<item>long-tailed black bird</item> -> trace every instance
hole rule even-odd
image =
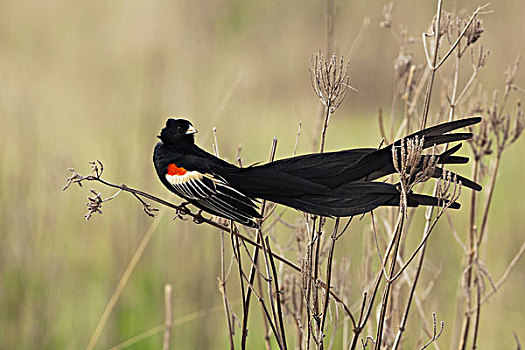
[[[261,218],[257,210],[257,199],[264,199],[316,215],[335,217],[358,215],[372,210],[380,206],[399,206],[400,192],[394,184],[372,181],[395,172],[392,154],[392,146],[400,146],[402,141],[398,140],[392,145],[381,149],[365,148],[306,155],[283,159],[262,165],[241,168],[220,159],[196,146],[194,142],[194,135],[197,131],[189,121],[182,119],[168,119],[158,138],[153,157],[155,168],[161,181],[168,189],[204,211],[252,227],[257,227],[256,219]],[[424,148],[446,143],[466,140],[472,137],[472,133],[447,133],[480,122],[482,118],[474,117],[433,126],[410,135],[404,138],[424,137]],[[452,155],[460,148],[460,144],[437,156],[439,164],[460,164],[468,162],[468,158]],[[437,198],[420,194],[410,193],[407,198],[408,206],[429,205],[435,206],[440,204]],[[457,175],[463,186],[479,191],[481,187],[472,181]],[[436,178],[442,176],[442,169],[438,166],[433,174]],[[459,203],[452,203],[450,208],[459,208]]]

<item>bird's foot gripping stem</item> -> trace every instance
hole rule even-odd
[[[180,204],[176,210],[175,208],[175,215],[174,220],[177,219],[183,220],[184,221],[188,219],[183,216],[190,214],[188,213],[191,213],[190,209],[186,208],[188,207],[186,206],[190,204],[190,202],[184,202]]]
[[[201,215],[202,211],[203,210],[199,210],[195,215],[193,218],[193,222],[197,224],[202,224],[205,220],[205,218]]]

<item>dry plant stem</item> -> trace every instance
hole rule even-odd
[[[170,344],[170,339],[172,324],[173,326],[172,319],[173,319],[172,312],[172,286],[169,284],[165,284],[165,322],[164,327],[163,346],[163,350],[169,350]]]
[[[279,327],[279,322],[278,318],[275,304],[273,298],[272,282],[278,277],[276,276],[272,277],[272,270],[270,266],[269,256],[268,251],[267,244],[263,248],[263,253],[265,264],[266,269],[266,273],[268,277],[267,282],[268,291],[268,295],[270,306],[272,313],[272,320],[267,321],[274,323],[277,330],[276,337],[277,342],[280,349],[286,348],[287,347],[283,344],[281,335],[282,333]],[[260,274],[259,277],[259,287],[262,295],[262,279]],[[261,235],[260,239],[262,243],[266,241],[262,235],[261,229],[257,232]],[[271,347],[270,338],[266,339],[267,347]],[[281,317],[282,320],[282,314]]]
[[[241,333],[241,348],[246,349],[247,327],[251,294],[252,293],[249,287],[246,292],[246,299],[244,302],[245,308],[243,318]],[[254,281],[256,272],[256,267],[258,260],[259,248],[263,248],[264,241],[262,239],[262,235],[260,227],[257,234],[257,244],[254,249],[253,258],[253,263],[250,270],[249,283],[252,286]],[[270,162],[274,159],[276,150],[277,140],[275,137],[272,142],[272,145],[269,158]],[[260,213],[264,218],[264,213],[265,209],[266,201],[262,201]],[[259,222],[259,226],[261,226],[263,222]]]
[[[472,345],[472,349],[477,349],[477,339],[481,309],[481,297],[479,277],[478,276],[472,277],[475,272],[473,272],[474,267],[473,264],[477,257],[477,253],[485,233],[488,220],[488,216],[500,162],[503,149],[499,147],[498,149],[494,166],[492,173],[486,201],[482,215],[482,220],[481,231],[474,227],[476,222],[472,222],[471,233],[473,235],[479,234],[474,242],[469,241],[472,250],[469,257],[468,274],[468,288],[467,293],[469,293],[473,287],[476,287],[476,295],[477,305],[475,309],[475,321],[473,329]],[[468,330],[471,314],[469,311],[471,309],[470,300],[466,307],[466,314],[464,324],[464,332],[462,340],[463,342],[462,347],[465,349],[468,335]],[[475,200],[473,197],[473,204]]]
[[[306,286],[305,297],[307,314],[307,318],[306,320],[308,327],[306,343],[306,349],[309,350],[311,337],[313,331],[312,328],[311,312],[312,312],[310,305],[312,284],[315,283],[315,279],[313,279],[312,272],[312,254],[315,236],[315,228],[317,217],[318,216],[314,216],[311,220],[310,227],[311,225],[311,229],[310,240],[307,247],[307,255],[306,259],[307,263],[306,267],[306,271],[303,270],[303,274],[307,276],[302,278],[306,280]],[[307,220],[307,226],[308,228],[308,223],[310,220]]]
[[[420,250],[424,250],[426,246],[428,240],[432,232],[438,221],[445,211],[446,210],[441,210],[433,221],[429,228],[426,224],[424,231],[424,235],[421,242],[409,258],[405,263],[394,276],[389,278],[390,281],[393,281],[399,277],[413,260]],[[432,215],[431,212],[430,210],[430,215]],[[421,254],[424,256],[424,253]]]
[[[150,206],[138,197],[141,196],[166,206],[177,210],[179,215],[187,215],[191,217],[198,223],[204,223],[213,226],[238,237],[259,249],[264,248],[261,244],[252,240],[247,237],[242,235],[236,231],[232,231],[227,227],[209,219],[204,218],[198,214],[193,213],[183,206],[178,206],[145,192],[128,187],[125,185],[117,185],[106,181],[101,178],[101,172],[96,172],[96,175],[83,176],[70,169],[74,174],[68,180],[68,182],[64,189],[66,189],[73,183],[78,183],[80,186],[83,181],[97,181],[109,187],[120,189],[123,192],[129,192],[141,201],[147,214],[146,208]],[[94,348],[109,316],[121,293],[131,273],[147,244],[145,238],[149,242],[150,237],[145,236],[132,260],[128,266],[103,315],[91,339],[87,349],[89,350]],[[286,264],[296,271],[301,272],[299,267],[281,256],[274,254],[274,258]],[[248,292],[253,292],[253,285],[250,283]],[[158,226],[159,220],[157,220],[152,228]],[[258,299],[262,304],[262,298]],[[140,255],[137,254],[140,248]],[[141,246],[145,243],[144,247]]]
[[[272,258],[271,249],[268,235],[265,239],[269,258],[271,265],[273,277],[275,281],[276,297],[277,310],[278,318],[278,323],[281,334],[281,343],[284,349],[287,349],[286,337],[285,332],[281,303],[280,294],[281,296],[281,291],[279,287],[278,274],[275,265],[274,259]]]
[[[327,268],[326,277],[327,275],[326,282],[326,289],[330,291],[331,285],[332,269],[333,261],[333,257],[335,249],[335,244],[339,236],[338,235],[339,218],[337,218],[335,222],[333,232],[331,236],[331,243],[329,252],[328,257]],[[323,335],[324,329],[327,313],[329,303],[330,295],[328,292],[325,292],[325,296],[322,314],[321,325],[320,329],[321,343],[321,348],[323,348]]]
[[[226,282],[225,259],[224,233],[225,231],[221,231],[221,277],[219,280],[219,290],[222,296],[223,303],[225,315],[227,323],[228,335],[230,349],[234,349],[233,334],[233,326],[231,320],[230,310],[229,303],[227,298],[226,289]],[[233,228],[233,224],[231,224],[230,227]]]
[[[472,190],[471,199],[469,233],[468,248],[469,250],[467,264],[465,275],[465,279],[467,282],[466,291],[467,295],[465,308],[466,310],[463,321],[459,349],[466,350],[471,320],[471,314],[467,311],[472,308],[470,295],[473,284],[474,264],[478,246],[477,242],[476,211],[476,192]],[[473,169],[473,181],[477,182],[479,170],[479,158],[475,155]]]
[[[219,290],[222,296],[225,315],[227,323],[228,335],[230,349],[234,350],[234,344],[233,339],[234,331],[231,317],[230,312],[230,308],[227,296],[226,285],[227,276],[226,278],[225,259],[224,232],[225,231],[221,231],[221,277],[219,280]],[[219,153],[217,137],[216,127],[212,128],[214,140],[213,149],[216,157],[219,157]],[[230,228],[233,233],[234,230],[233,223],[230,219]]]
[[[276,337],[277,339],[278,335],[277,330],[274,323],[272,322],[272,318],[268,309],[265,303],[263,296],[257,292],[254,285],[250,283],[244,274],[242,276],[246,279],[247,285],[260,303],[263,313],[271,328],[273,333]],[[271,343],[267,342],[266,342],[267,347]]]
[[[265,317],[269,314],[263,301],[260,305],[262,313],[261,312],[264,332],[264,336],[265,346],[266,350],[271,350],[271,335],[270,328],[268,325],[269,321],[273,325],[274,325],[273,319]],[[261,295],[261,300],[264,292],[263,285],[263,278],[261,273],[259,269],[257,269],[257,280],[259,291]],[[269,297],[272,311],[273,315],[273,303],[271,297]],[[276,332],[275,335],[278,340],[278,332]],[[272,326],[275,328],[276,326]],[[260,248],[263,249],[265,248]]]
[[[106,307],[86,348],[88,350],[94,349],[107,322],[111,313],[120,297],[130,277],[156,230],[161,220],[159,219],[152,223],[140,242],[136,250],[121,277]]]
[[[437,330],[436,314],[434,313],[432,313],[434,327],[433,328],[433,333],[432,338],[420,349],[423,350],[425,349],[438,339],[441,335],[443,331],[444,327],[444,323],[445,322],[441,321],[441,326],[439,332]]]
[[[477,349],[477,341],[479,328],[479,324],[481,311],[481,288],[479,280],[479,276],[475,276],[475,281],[474,283],[476,287],[476,301],[477,305],[476,314],[475,320],[473,337],[472,344],[472,348],[473,350]]]
[[[422,115],[423,117],[420,129],[424,129],[426,126],[429,110],[432,91],[435,74],[437,69],[436,65],[438,56],[440,40],[440,29],[442,9],[442,0],[438,0],[436,15],[435,29],[433,27],[433,36],[435,36],[435,42],[434,51],[432,57],[432,64],[428,59],[428,53],[425,45],[425,53],[427,56],[427,62],[430,70],[430,74],[427,86],[423,108],[423,112]],[[423,43],[426,44],[426,38],[427,34],[423,32]]]
[[[397,260],[396,258],[398,253],[400,243],[403,230],[406,211],[405,203],[400,203],[400,207],[398,219],[394,236],[392,240],[394,248],[392,254],[392,259],[390,267],[389,276],[393,276]],[[393,281],[389,279],[385,283],[385,288],[381,305],[381,309],[375,343],[375,349],[378,350],[381,348],[382,339],[383,335],[383,329],[385,320],[389,297],[390,291]],[[390,255],[385,253],[385,262]]]
[[[401,342],[401,338],[405,329],[411,305],[422,269],[425,257],[427,240],[431,232],[437,221],[443,212],[440,212],[431,226],[431,220],[434,209],[434,207],[428,207],[426,210],[426,219],[422,243],[420,245],[406,263],[404,267],[400,269],[396,277],[399,276],[408,265],[420,248],[421,251],[416,270],[416,274],[410,290],[403,314],[393,345],[392,349],[397,349]],[[479,69],[473,69],[475,70],[459,95],[457,96],[459,75],[460,54],[459,47],[455,59],[455,63],[453,81],[452,94],[449,111],[449,121],[453,120],[455,109],[459,101],[464,95],[473,82],[478,70]],[[470,25],[475,16],[474,14],[453,47],[455,48],[464,34],[466,30]],[[433,196],[436,196],[437,184],[434,187]],[[448,149],[448,145],[446,145],[444,150]],[[433,75],[434,71],[435,70],[431,70]]]
[[[365,308],[368,294],[366,291],[363,296],[363,301],[361,311],[360,310],[359,322],[357,326],[354,324],[352,342],[350,346],[350,350],[355,350],[361,333],[367,323],[371,313],[374,304],[375,298],[379,289],[380,283],[382,279],[382,271],[378,271],[370,299],[369,300],[368,305],[365,312]],[[387,251],[387,256],[389,253]]]
[[[502,276],[495,285],[495,288],[491,289],[483,298],[481,302],[480,306],[487,302],[503,285],[516,265],[520,259],[525,253],[525,240],[516,254],[507,267],[505,271]],[[476,310],[470,310],[471,313]]]
[[[244,284],[244,278],[243,280],[244,273],[242,269],[242,265],[240,249],[240,242],[238,236],[231,235],[232,249],[237,262],[239,274],[239,280],[241,291],[241,295],[243,315],[245,314],[246,304],[245,305],[246,298]],[[232,231],[236,230],[235,225],[231,221],[231,227]]]
[[[320,264],[320,256],[322,237],[323,218],[319,216],[318,224],[318,228],[315,232],[316,247],[315,248],[315,258],[313,267],[314,269],[313,274],[314,287],[313,294],[314,292],[313,309],[314,311],[313,316],[316,323],[316,333],[318,338],[316,342],[319,348],[323,348],[323,343],[321,327],[321,320],[319,312],[319,287],[316,281],[318,280]]]
[[[420,256],[416,270],[416,274],[413,281],[405,307],[400,325],[394,341],[392,349],[397,349],[401,342],[402,335],[405,330],[408,319],[409,313],[413,298],[414,298],[416,289],[422,269],[426,251],[426,239],[424,238],[422,244]],[[435,207],[430,207],[426,209],[426,219],[424,233],[424,237],[428,238],[429,232],[433,229],[434,225],[430,225],[432,214]],[[437,184],[434,189],[433,195],[435,196],[437,192]],[[408,267],[408,262],[404,265]],[[434,224],[437,222],[437,218],[434,222]]]
[[[372,290],[372,294],[368,302],[368,306],[365,308],[366,303],[368,294],[367,292],[364,293],[364,297],[362,306],[359,318],[358,325],[354,322],[354,326],[353,331],[354,334],[350,348],[352,350],[356,348],[359,337],[364,327],[367,323],[372,311],[373,307],[379,288],[383,275],[383,268],[377,272],[377,276],[375,280],[374,286]],[[391,253],[395,243],[394,236],[390,241],[385,254],[384,260],[381,260],[381,264],[385,265],[387,260]],[[398,218],[398,224],[399,222],[399,216]]]
[[[210,219],[205,218],[197,214],[190,211],[186,208],[182,206],[175,205],[150,194],[127,186],[123,184],[119,185],[114,184],[107,181],[98,176],[83,176],[77,173],[75,173],[72,178],[68,179],[69,183],[66,188],[73,183],[79,183],[85,181],[94,181],[99,182],[109,187],[113,188],[122,189],[122,192],[128,192],[135,196],[142,196],[160,204],[176,210],[183,213],[182,215],[190,216],[200,224],[203,223],[219,229],[221,231],[228,233],[257,248],[262,249],[263,246],[248,237],[243,235],[236,230],[232,231],[229,227],[223,225]],[[298,273],[302,273],[301,268],[287,259],[277,254],[272,252],[272,256]],[[330,290],[330,293],[334,299],[344,308],[346,313],[354,320],[354,319],[350,311],[343,301],[337,294]],[[323,288],[325,285],[323,281],[318,281]]]
[[[422,247],[420,256],[416,270],[416,274],[409,293],[401,321],[392,346],[392,350],[398,349],[401,343],[401,339],[404,331],[405,331],[410,309],[415,293],[416,287],[420,277],[426,249],[426,242]]]
[[[388,278],[385,263],[387,262],[383,259],[383,257],[380,249],[375,222],[375,218],[372,210],[371,215],[371,220],[374,238],[375,246],[376,244],[377,253],[381,262],[385,262],[381,264],[381,269],[386,280]]]
[[[416,275],[413,282],[407,274],[404,275],[405,282],[411,289],[409,293],[409,297],[407,300],[400,325],[398,327],[398,331],[394,340],[392,347],[392,349],[397,349],[401,344],[401,338],[403,334],[406,329],[406,325],[411,305],[415,300],[416,307],[420,315],[420,317],[424,325],[423,331],[429,336],[432,337],[432,335],[427,328],[428,328],[428,323],[426,322],[425,313],[422,307],[422,303],[415,292],[418,280],[422,270],[422,263],[424,260],[424,255],[422,255],[419,260],[419,264],[416,268]],[[437,350],[439,350],[439,347],[437,343],[433,344]],[[424,254],[426,248],[426,244],[422,253]],[[399,257],[400,264],[404,264],[403,263]]]
[[[455,41],[443,57],[437,62],[440,40],[440,33],[442,0],[438,0],[438,4],[436,14],[436,21],[435,28],[433,28],[433,33],[429,35],[424,32],[422,36],[425,54],[427,61],[428,68],[430,69],[430,74],[425,97],[422,116],[423,117],[420,129],[424,129],[426,126],[428,115],[433,84],[435,73],[450,56],[458,46],[461,40],[465,35],[468,29],[480,12],[485,6],[478,7],[472,15]],[[435,36],[435,42],[434,51],[431,59],[430,59],[426,44],[426,37]]]
[[[314,270],[313,281],[317,281],[319,270],[319,255],[320,251],[323,219],[319,216],[317,231],[315,231],[315,218],[313,225],[312,241],[316,239],[315,256],[315,261],[313,266]],[[321,320],[319,317],[319,293],[317,285],[314,285],[315,289],[313,292],[315,294],[313,302],[313,317],[316,322],[317,332],[316,330],[317,336],[321,338],[315,341],[321,350],[323,348],[323,344]],[[325,107],[325,113],[321,135],[320,149],[319,153],[323,153],[325,144],[326,133],[331,114],[331,106],[329,102]],[[309,245],[308,248],[313,250],[313,245]],[[309,326],[310,324],[310,317],[308,317]],[[312,253],[310,253],[310,258],[312,257]],[[310,260],[309,266],[312,266]],[[330,2],[333,0],[327,0]],[[310,294],[308,293],[308,299]]]
[[[476,272],[474,271],[479,247],[483,236],[483,233],[486,228],[488,213],[495,184],[496,177],[500,162],[501,154],[501,150],[498,149],[495,165],[492,174],[485,207],[484,208],[482,219],[482,228],[479,232],[476,225],[476,200],[475,193],[472,193],[471,202],[470,222],[469,231],[469,241],[468,260],[465,274],[467,283],[466,290],[467,295],[465,309],[465,313],[462,328],[462,334],[459,345],[461,349],[466,349],[468,341],[468,337],[472,315],[470,310],[472,310],[471,299],[471,291],[474,286],[479,290],[479,278],[475,276]],[[474,308],[475,316],[475,321],[473,329],[473,338],[472,349],[476,348],[476,344],[481,308],[481,299],[478,294],[477,299],[478,306]],[[474,179],[477,179],[479,159],[475,157],[474,170]]]
[[[323,153],[325,144],[326,133],[328,125],[331,115],[332,114],[330,110],[331,109],[328,105],[326,108],[325,106],[325,113],[324,117],[322,131],[321,136],[320,151],[318,152]]]
[[[482,220],[481,229],[480,228],[479,233],[478,248],[486,232],[487,227],[489,210],[490,208],[493,195],[501,159],[503,149],[498,149],[493,170],[491,177],[490,182],[488,189],[487,199],[485,204],[482,216]]]

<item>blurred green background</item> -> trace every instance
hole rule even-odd
[[[127,1],[1,0],[0,5],[0,212],[0,349],[74,349],[86,346],[107,302],[140,239],[155,220],[161,220],[152,241],[120,299],[98,344],[105,349],[164,322],[163,293],[166,282],[174,286],[174,316],[184,322],[173,328],[174,349],[227,348],[226,327],[218,289],[220,236],[207,227],[172,220],[172,212],[153,220],[143,214],[138,201],[124,195],[102,207],[104,214],[85,222],[85,198],[91,185],[62,192],[68,166],[87,174],[90,160],[99,159],[106,165],[105,179],[143,189],[177,202],[158,182],[150,159],[156,136],[168,116],[187,116],[199,130],[197,143],[211,151],[211,128],[216,125],[221,156],[232,161],[240,143],[245,165],[266,159],[273,136],[279,138],[277,157],[291,156],[299,120],[303,122],[299,153],[312,151],[312,136],[316,133],[318,103],[311,89],[307,70],[312,53],[325,48],[324,1],[178,1],[156,0]],[[329,126],[326,150],[365,146],[378,146],[377,109],[390,109],[393,85],[393,62],[399,46],[388,32],[378,26],[384,1],[337,1],[335,35],[337,52],[346,55],[366,15],[372,22],[350,64],[351,83],[360,93],[350,92]],[[489,269],[497,280],[525,238],[523,139],[505,153],[490,218],[489,236],[483,251]],[[488,90],[504,86],[503,70],[525,49],[524,1],[500,0],[489,6],[494,12],[483,17],[485,29],[482,41],[492,51],[487,67],[480,73],[480,80]],[[520,261],[504,287],[482,310],[480,349],[513,347],[512,330],[525,342],[525,261]],[[447,323],[440,348],[447,348],[453,334],[456,293],[462,253],[451,237],[445,221],[429,243],[429,266],[442,269],[425,307]],[[436,9],[433,1],[398,0],[394,6],[394,29],[406,23],[409,35],[420,37]],[[365,220],[352,226],[337,251],[351,258],[354,275],[358,275]],[[249,340],[255,348],[263,347],[259,311],[254,307]],[[464,238],[468,197],[463,196],[464,209],[452,214]],[[132,349],[161,348],[161,333],[134,345]],[[445,1],[445,9],[464,8],[474,11],[477,1]],[[238,300],[237,284],[233,278],[228,286],[232,303]],[[407,48],[423,63],[420,43]],[[410,231],[418,241],[422,225],[418,221]],[[525,68],[518,75],[517,84],[525,85]],[[281,227],[276,234],[284,241],[289,232]],[[111,190],[93,185],[105,195],[112,195]],[[469,175],[469,166],[460,171]]]

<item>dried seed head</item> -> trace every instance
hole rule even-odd
[[[484,67],[486,64],[490,55],[490,50],[484,50],[483,46],[481,45],[480,44],[478,53],[476,55],[476,51],[474,47],[471,47],[471,62],[473,66],[476,71]]]
[[[506,81],[505,80],[506,90],[508,89],[506,88],[510,89],[514,87],[514,83],[518,70],[520,63],[521,56],[518,56],[515,61],[512,67],[511,66],[507,66],[505,73]]]
[[[445,35],[449,44],[452,45],[460,36],[461,39],[457,47],[457,52],[460,58],[469,46],[471,46],[480,39],[481,36],[484,31],[482,19],[476,18],[472,19],[472,15],[468,15],[464,13],[457,14],[453,13],[447,13],[448,23],[442,23],[448,25]]]
[[[453,17],[451,13],[443,11],[441,15],[440,21],[439,32],[439,36],[442,37],[444,36],[448,36],[451,21],[453,20]],[[437,17],[438,16],[434,15],[429,31],[428,36],[434,36],[436,32]]]
[[[103,202],[102,195],[101,193],[97,193],[93,188],[89,191],[94,195],[91,197],[87,197],[88,201],[86,204],[87,208],[88,206],[88,211],[85,216],[86,220],[88,220],[91,218],[92,214],[97,213],[102,214],[101,207]]]
[[[477,129],[473,127],[469,127],[470,131],[474,136],[468,141],[472,149],[476,159],[481,159],[483,156],[492,154],[492,139],[490,133],[490,125],[487,118],[484,118]],[[487,97],[480,85],[477,95],[469,99],[467,114],[469,116],[483,116],[489,114],[488,107]]]
[[[443,168],[443,174],[441,178],[439,178],[436,189],[436,195],[442,207],[442,211],[447,210],[451,204],[457,201],[461,193],[461,181],[458,181],[456,175],[452,176],[452,173],[447,171]]]
[[[345,61],[343,57],[339,58],[334,54],[331,57],[329,61],[326,60],[320,51],[311,58],[311,66],[309,69],[312,87],[314,91],[324,105],[329,109],[331,113],[342,103],[350,87],[349,82],[349,77],[347,73],[349,61]]]
[[[525,119],[523,113],[521,102],[520,100],[517,100],[516,115],[515,123],[514,125],[512,138],[509,143],[514,143],[521,135],[525,127]]]
[[[483,21],[481,19],[477,18],[473,20],[473,21],[468,28],[465,34],[465,35],[467,42],[467,46],[468,46],[476,42],[481,36],[484,31],[483,25]],[[464,25],[466,25],[469,19],[465,19],[464,21]]]
[[[489,108],[489,117],[490,129],[495,138],[498,152],[500,153],[507,147],[514,143],[521,135],[525,127],[525,122],[522,109],[521,102],[518,100],[516,104],[516,116],[513,124],[512,121],[511,113],[502,113],[502,108],[500,109],[497,99],[498,97],[496,91],[493,95],[493,100],[492,104]]]
[[[392,149],[393,164],[400,177],[400,182],[402,186],[408,193],[416,184],[424,182],[430,179],[434,172],[437,162],[437,158],[435,155],[435,149],[434,147],[431,155],[423,155],[424,143],[424,137],[419,138],[417,135],[415,138],[402,139],[399,146],[393,146]]]

